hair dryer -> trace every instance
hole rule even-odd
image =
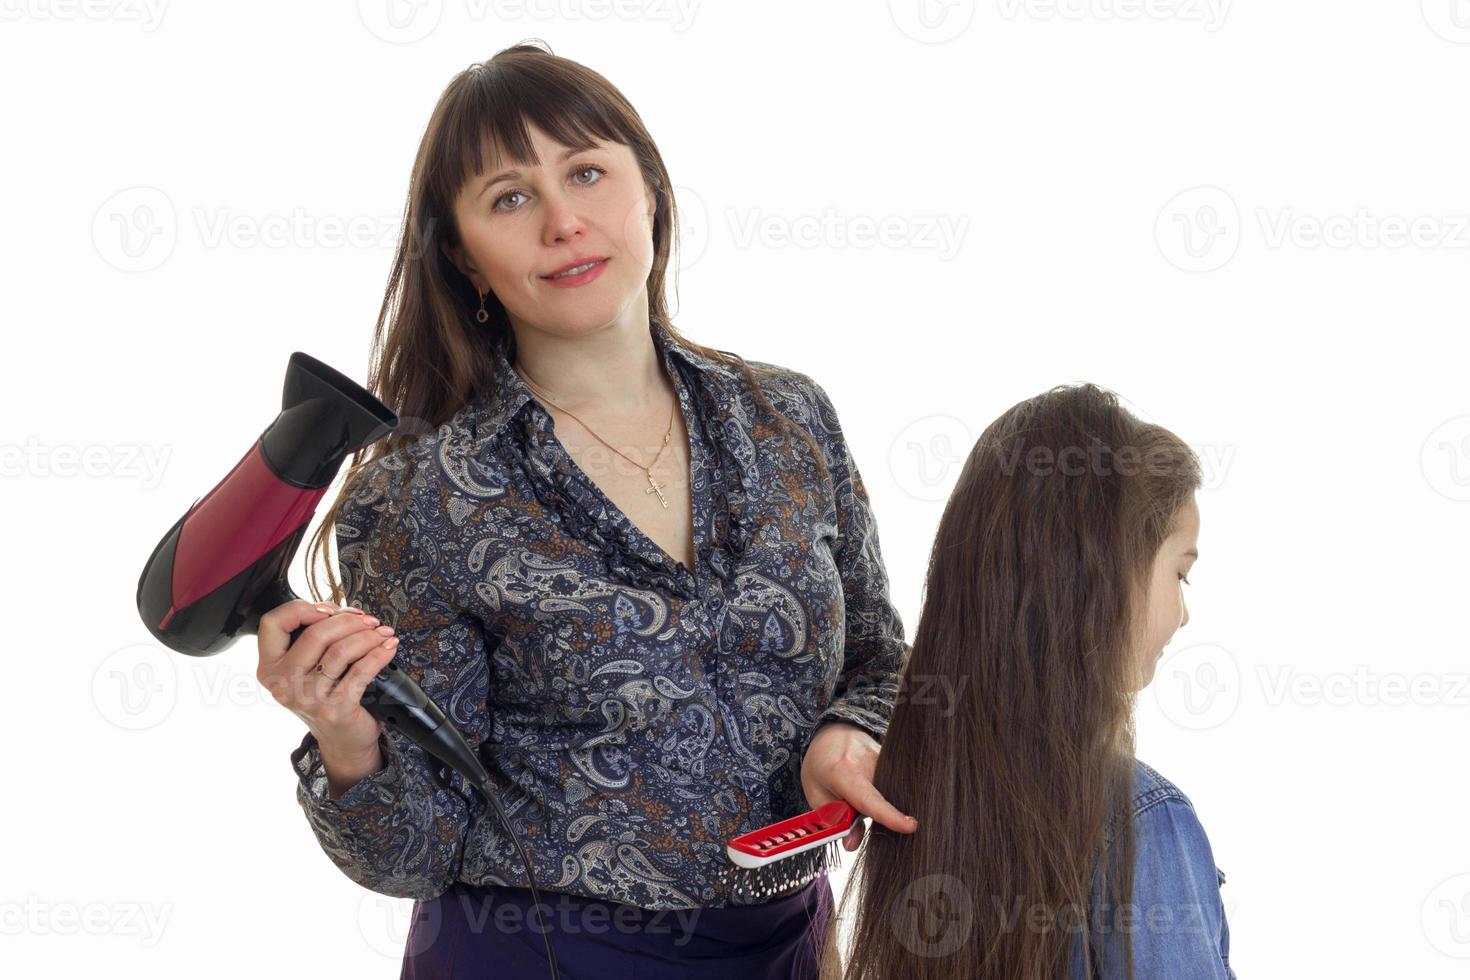
[[[298,597],[289,586],[288,570],[318,504],[348,455],[394,431],[398,416],[355,382],[313,357],[297,351],[289,358],[280,413],[227,476],[168,530],[149,558],[138,583],[137,606],[143,621],[158,640],[170,649],[193,656],[210,656],[226,650],[242,634],[257,634],[260,615]],[[371,715],[399,730],[424,751],[461,774],[487,798],[516,843],[530,875],[531,863],[489,787],[488,774],[462,735],[418,684],[389,662],[366,687],[360,702]],[[553,977],[558,974],[548,938],[547,949]],[[306,627],[291,632],[293,644]]]
[[[136,604],[146,625],[160,642],[178,652],[194,656],[211,656],[228,648],[239,636],[257,634],[260,615],[298,597],[288,583],[288,570],[317,506],[348,455],[394,431],[399,421],[394,413],[350,379],[307,354],[292,354],[285,379],[281,412],[227,476],[174,525],[155,548],[140,577]],[[390,663],[368,684],[361,701],[364,709],[479,786],[487,775],[461,734],[412,679]],[[292,644],[304,627],[292,631]]]

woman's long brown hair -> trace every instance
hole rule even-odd
[[[853,941],[842,980],[1055,980],[1066,975],[1074,950],[1090,962],[1089,921],[1112,927],[1132,896],[1133,653],[1143,628],[1151,566],[1178,513],[1201,483],[1197,456],[1171,432],[1134,417],[1105,389],[1086,384],[1058,387],[1011,407],[988,427],[971,450],[938,526],[912,651],[876,769],[875,786],[895,807],[920,819],[918,831],[899,835],[875,823],[851,870],[840,914],[851,921]]]
[[[493,293],[484,297],[489,323],[476,322],[481,300],[472,283],[450,260],[443,247],[460,245],[453,204],[466,179],[484,174],[484,147],[493,145],[515,163],[536,164],[527,121],[568,147],[588,148],[594,137],[629,145],[656,205],[653,227],[654,258],[646,285],[650,320],[659,322],[684,347],[739,370],[762,416],[756,423],[756,438],[776,432],[794,436],[813,456],[825,480],[829,475],[826,460],[810,434],[769,402],[757,379],[790,373],[748,362],[734,353],[698,345],[682,336],[671,323],[665,293],[665,273],[678,248],[678,220],[671,180],[655,144],[635,109],[609,81],[593,70],[530,43],[514,45],[456,75],[441,94],[422,137],[411,174],[403,225],[371,344],[367,389],[400,417],[397,430],[355,454],[343,475],[341,488],[308,545],[306,563],[313,601],[322,601],[315,570],[359,474],[371,464],[436,429],[495,380],[495,348],[514,364],[516,343],[505,310]],[[324,561],[332,602],[343,602],[343,588],[331,563]],[[781,451],[791,452],[791,442],[784,439]]]

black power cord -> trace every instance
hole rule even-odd
[[[535,907],[547,929],[542,932],[552,980],[559,980],[559,972],[549,936],[549,921],[535,883],[534,868],[524,847],[493,792],[488,772],[462,734],[419,686],[390,663],[377,673],[378,690],[366,692],[361,703],[366,710],[383,722],[383,731],[395,729],[443,764],[444,768],[458,773],[488,801],[509,834],[526,867],[527,878]],[[429,776],[442,788],[446,786],[444,770],[430,765]]]
[[[476,787],[491,805],[494,809],[502,824],[509,833],[527,869],[527,878],[534,903],[544,926],[542,933],[547,958],[551,973],[552,980],[559,980],[559,975],[556,958],[549,938],[550,930],[547,915],[535,884],[533,866],[513,827],[491,791],[487,775]]]

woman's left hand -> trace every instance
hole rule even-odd
[[[897,832],[910,833],[917,829],[917,819],[902,813],[885,799],[872,783],[880,747],[879,743],[858,726],[843,722],[829,722],[821,725],[809,744],[802,762],[801,781],[809,806],[815,809],[835,799],[843,800],[860,813],[853,829],[844,842],[844,849],[852,852],[860,846],[866,827],[860,816],[868,816]]]

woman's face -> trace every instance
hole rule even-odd
[[[1192,497],[1179,511],[1175,530],[1163,543],[1154,559],[1150,580],[1144,637],[1141,649],[1134,652],[1137,676],[1133,690],[1140,690],[1151,682],[1164,648],[1176,631],[1188,622],[1189,616],[1183,593],[1184,579],[1198,557],[1197,543],[1200,519],[1197,505]]]
[[[574,152],[528,123],[538,165],[522,165],[500,158],[494,146],[486,147],[486,173],[471,177],[460,190],[454,208],[463,248],[445,250],[481,293],[491,293],[503,304],[518,335],[527,327],[565,336],[580,336],[629,319],[647,320],[646,284],[653,260],[652,228],[656,205],[629,146],[602,141],[593,149]],[[582,275],[552,279],[554,272],[595,260],[595,267]]]

